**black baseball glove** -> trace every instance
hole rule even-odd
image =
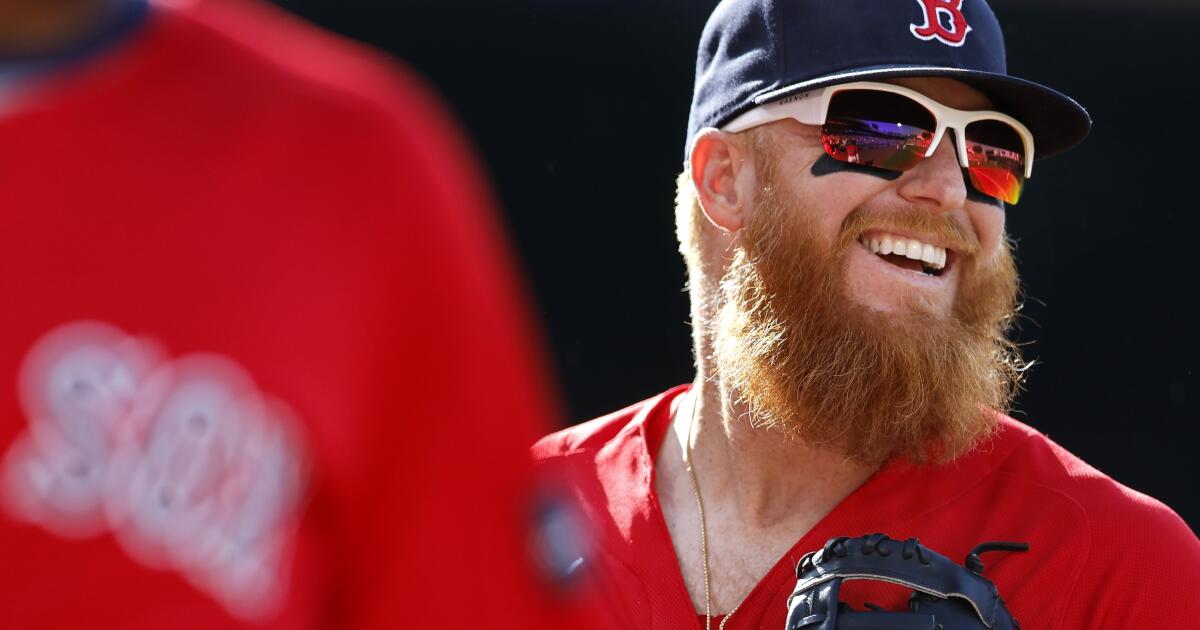
[[[990,551],[1027,551],[1029,545],[1022,543],[990,542],[977,545],[967,557],[964,567],[923,546],[914,537],[901,542],[878,533],[856,538],[831,538],[822,549],[806,554],[797,566],[798,583],[788,602],[787,630],[965,630],[970,629],[1019,630],[1019,625],[1006,608],[994,584],[982,576],[983,566],[978,554]],[[890,611],[868,604],[868,610],[858,611],[838,599],[842,580],[882,580],[914,589],[906,611]]]

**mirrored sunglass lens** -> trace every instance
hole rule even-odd
[[[987,196],[994,197],[1012,205],[1018,203],[1024,184],[1024,178],[1019,174],[1005,168],[993,166],[973,166],[968,169],[971,182],[975,189]]]
[[[826,153],[839,161],[898,171],[908,170],[922,159],[932,140],[936,122],[932,113],[916,102],[898,94],[869,90],[848,90],[837,93],[832,97],[825,123],[822,128],[822,140]]]
[[[1025,181],[1025,147],[1020,135],[1010,124],[1001,121],[987,120],[970,123],[966,128],[967,142],[968,171],[972,185],[981,193],[1014,204],[1018,203]]]

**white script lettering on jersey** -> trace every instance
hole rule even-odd
[[[43,337],[28,354],[21,368],[19,391],[29,427],[8,450],[3,463],[4,502],[10,514],[65,538],[88,538],[111,532],[133,559],[150,568],[177,571],[236,615],[250,620],[273,614],[283,599],[306,470],[298,425],[286,405],[261,393],[247,373],[231,359],[211,354],[194,354],[172,359],[154,343],[130,336],[111,325],[81,321],[55,330]]]

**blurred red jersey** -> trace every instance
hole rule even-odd
[[[5,628],[241,628],[554,627],[565,606],[529,554],[534,510],[526,448],[550,423],[554,407],[522,298],[480,172],[454,126],[413,76],[364,50],[312,29],[268,6],[241,2],[214,2],[188,7],[152,6],[142,24],[106,51],[7,89],[0,107],[0,188],[5,194],[0,235],[0,490],[0,617]]]

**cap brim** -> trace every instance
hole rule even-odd
[[[1073,99],[1048,87],[1022,79],[1000,74],[951,67],[890,65],[860,68],[812,79],[771,90],[755,96],[754,105],[761,105],[789,95],[827,86],[855,81],[905,77],[952,77],[978,89],[992,99],[997,109],[1015,117],[1026,125],[1034,136],[1036,158],[1044,158],[1065,151],[1080,143],[1090,131],[1091,119],[1086,110]]]

